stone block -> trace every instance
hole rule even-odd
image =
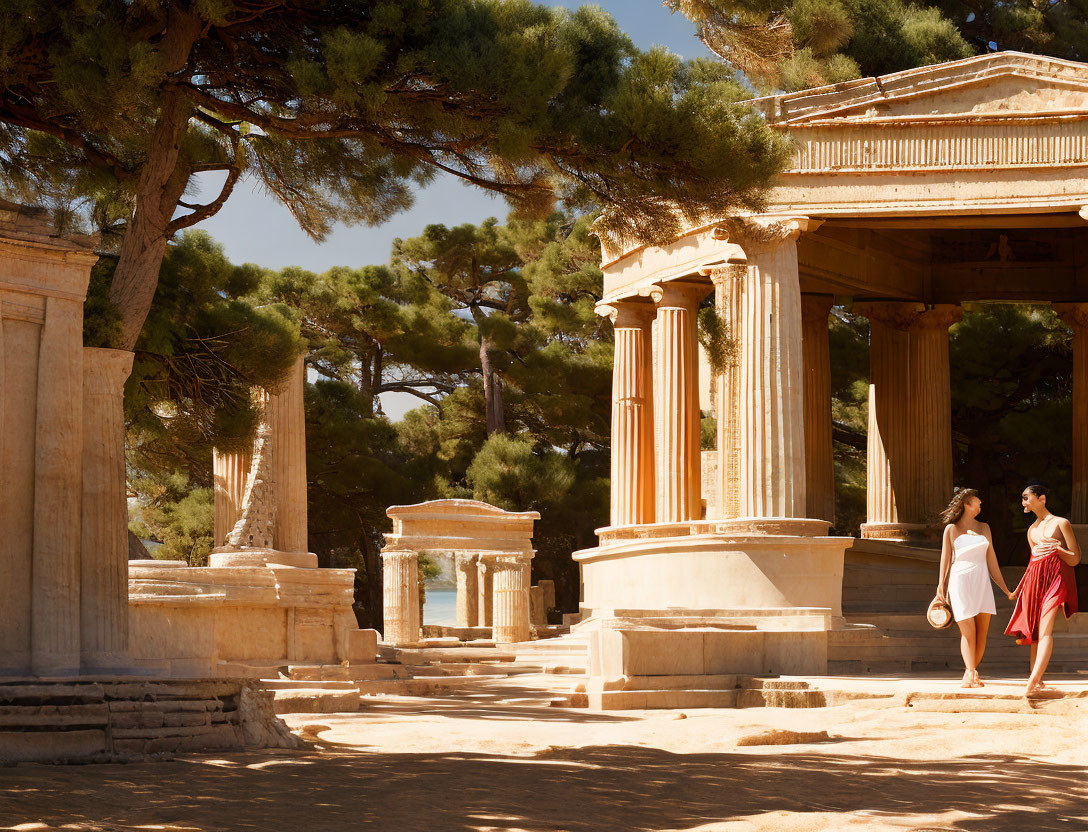
[[[596,652],[596,656],[591,655],[591,675],[613,676],[634,675],[701,675],[705,672],[704,659],[704,632],[699,630],[668,630],[633,629],[629,630],[601,630],[591,642],[591,652]]]
[[[356,663],[374,662],[377,658],[379,635],[377,631],[372,629],[363,629],[361,630],[352,630],[348,632],[347,658],[349,662]]]
[[[109,711],[106,703],[97,704],[0,706],[0,727],[75,726],[105,726],[109,720]]]
[[[207,712],[194,713],[177,712],[173,713],[168,713],[163,715],[163,723],[164,727],[194,727],[205,726],[211,724]]]
[[[704,635],[704,669],[707,674],[739,674],[752,675],[766,672],[764,653],[764,633],[760,631],[707,631]]]
[[[134,711],[114,713],[110,721],[115,733],[119,730],[134,729],[153,729],[162,727],[164,723],[164,715],[162,711],[151,709],[143,709]]]
[[[106,735],[104,729],[88,729],[84,730],[44,731],[0,731],[0,760],[7,763],[72,761],[93,758],[106,752]]]
[[[547,610],[544,605],[543,592],[540,586],[531,586],[529,589],[529,604],[530,624],[540,626],[547,624]]]
[[[556,608],[556,597],[554,580],[542,579],[538,584],[541,590],[543,597],[543,604],[545,611]]]

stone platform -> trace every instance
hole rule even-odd
[[[273,713],[272,693],[249,681],[119,679],[115,677],[68,679],[0,679],[0,764],[24,762],[121,762],[176,752],[272,747],[295,748],[300,743]]]

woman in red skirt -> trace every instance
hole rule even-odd
[[[1077,612],[1077,596],[1073,567],[1081,561],[1081,552],[1070,522],[1051,513],[1046,506],[1046,487],[1039,483],[1031,483],[1022,491],[1022,505],[1025,513],[1034,513],[1036,518],[1026,533],[1032,553],[1027,569],[1013,596],[1017,602],[1005,634],[1017,637],[1017,643],[1031,645],[1031,671],[1025,692],[1029,697],[1045,687],[1042,680],[1053,650],[1053,627],[1060,609],[1067,617]]]

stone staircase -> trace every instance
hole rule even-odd
[[[957,627],[935,631],[925,620],[925,611],[935,592],[939,562],[939,550],[860,539],[847,553],[843,589],[843,613],[848,626],[831,634],[828,657],[830,674],[901,673],[962,670]],[[1007,674],[1026,675],[1029,652],[1003,633],[1014,604],[995,592],[997,614],[992,619],[982,666],[983,675]],[[1056,673],[1088,672],[1088,621],[1080,614],[1068,624],[1059,619],[1051,668]],[[1003,569],[1007,584],[1013,588],[1024,572],[1022,568]]]

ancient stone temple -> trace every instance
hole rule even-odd
[[[774,181],[764,214],[709,218],[667,245],[630,247],[603,239],[604,297],[598,307],[615,325],[611,524],[599,530],[600,546],[576,553],[584,581],[583,615],[593,631],[591,693],[663,689],[730,673],[825,673],[829,632],[841,626],[844,553],[873,547],[927,539],[952,489],[948,330],[971,301],[1052,302],[1076,332],[1072,521],[1088,523],[1088,315],[1088,65],[1023,54],[999,53],[754,101],[772,126],[793,136],[793,164]],[[871,322],[867,521],[858,540],[828,535],[834,518],[828,316],[833,303],[847,303]],[[697,311],[711,302],[730,329],[737,353],[715,380],[718,434],[711,500],[704,499],[700,421]]]

